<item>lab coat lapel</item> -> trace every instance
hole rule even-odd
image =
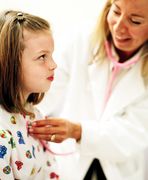
[[[125,75],[123,79],[121,79],[117,85],[112,93],[104,111],[103,116],[103,118],[107,119],[107,117],[109,117],[117,112],[122,110],[122,108],[123,108],[135,100],[143,94],[145,90],[145,88],[142,77],[141,76],[141,61],[139,61],[133,68],[129,69],[129,72]]]
[[[96,117],[99,118],[102,112],[102,108],[104,99],[104,94],[106,86],[106,85],[108,78],[108,70],[109,64],[108,66],[108,61],[105,61],[104,63],[100,65],[94,64],[88,66],[88,70],[89,80],[88,87],[90,90],[91,91],[94,104],[94,108],[96,113]]]

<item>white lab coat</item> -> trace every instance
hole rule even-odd
[[[69,46],[69,50],[59,58],[56,79],[42,104],[38,106],[44,113],[57,116],[59,112],[61,117],[71,119],[69,120],[81,122],[82,126],[82,136],[78,146],[80,154],[73,155],[74,159],[64,156],[63,161],[65,161],[65,171],[62,163],[62,174],[66,176],[61,180],[82,180],[93,158],[97,158],[99,159],[108,180],[144,180],[145,162],[144,152],[148,145],[148,91],[143,82],[141,75],[141,71],[142,59],[130,68],[129,68],[125,74],[116,85],[114,89],[103,113],[102,112],[103,101],[105,94],[106,85],[108,81],[108,75],[109,69],[108,60],[103,65],[95,65],[97,64],[88,65],[89,54],[88,47],[89,37],[83,33],[72,46]],[[71,147],[67,146],[67,151],[71,151]],[[48,102],[52,104],[48,108],[47,103]],[[72,162],[66,166],[66,158],[68,163]],[[68,172],[68,166],[71,171]]]

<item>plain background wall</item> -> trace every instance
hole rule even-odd
[[[103,3],[106,1],[104,0],[0,0],[0,10],[10,9],[21,10],[37,15],[41,16],[49,21],[52,27],[56,42],[57,46],[60,44],[63,39],[64,38],[62,38],[64,34],[69,34],[70,31],[74,31],[78,28],[84,23],[84,24],[88,22],[88,21],[92,21],[96,20]],[[65,42],[66,44],[66,40],[65,38]]]

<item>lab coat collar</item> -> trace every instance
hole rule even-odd
[[[144,93],[146,89],[142,78],[141,73],[142,60],[141,60],[134,65],[133,68],[130,68],[128,73],[122,78],[116,87],[115,87],[103,113],[101,112],[102,110],[102,104],[108,80],[108,73],[110,69],[110,66],[108,62],[108,59],[106,59],[103,64],[99,65],[96,64],[96,63],[89,66],[88,69],[90,85],[91,86],[90,88],[92,92],[95,107],[96,111],[96,115],[97,117],[102,119],[106,119],[116,113],[123,110],[124,107],[133,102]]]

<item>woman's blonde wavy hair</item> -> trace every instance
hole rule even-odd
[[[91,36],[91,42],[90,46],[91,54],[90,63],[95,62],[100,62],[104,60],[106,56],[106,52],[105,49],[104,44],[106,40],[111,41],[111,34],[109,30],[109,27],[107,21],[107,16],[112,4],[115,0],[107,0],[107,2],[105,4],[101,14],[100,14],[95,28]],[[141,71],[142,76],[144,81],[147,86],[148,84],[148,41],[147,41],[144,46],[142,53],[143,63]]]

